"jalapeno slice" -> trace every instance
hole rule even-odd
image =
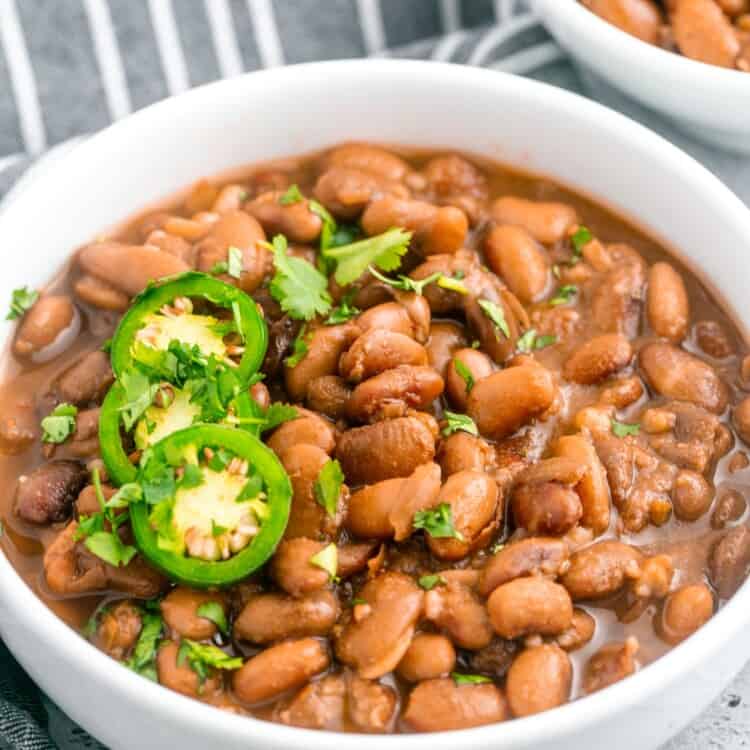
[[[289,515],[292,491],[290,480],[274,453],[260,441],[245,431],[220,425],[198,424],[170,434],[146,452],[136,480],[141,489],[142,500],[130,504],[131,522],[137,547],[146,558],[172,580],[200,588],[228,586],[247,577],[270,557],[284,533]]]
[[[267,327],[255,302],[243,291],[212,276],[193,271],[161,280],[151,285],[135,298],[133,304],[120,321],[111,344],[112,368],[117,378],[135,365],[156,369],[165,380],[170,380],[169,369],[180,365],[175,356],[197,348],[204,357],[214,357],[233,366],[240,381],[244,383],[260,368],[267,348]],[[232,319],[221,320],[210,314],[194,314],[193,301],[202,300],[232,313]],[[170,356],[169,350],[174,341],[181,347]],[[224,340],[232,335],[237,343],[229,344]],[[232,359],[233,355],[239,356],[239,362]]]

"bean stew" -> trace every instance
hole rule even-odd
[[[15,290],[9,317],[18,320],[0,388],[0,545],[20,575],[49,607],[99,649],[145,678],[227,711],[300,727],[355,732],[421,732],[457,729],[531,715],[585,696],[626,678],[694,634],[743,583],[750,567],[750,529],[747,510],[750,428],[750,356],[737,328],[692,272],[649,237],[607,210],[551,182],[464,155],[346,143],[321,153],[245,169],[230,180],[201,180],[179,197],[80,248],[49,288]]]
[[[579,0],[582,4],[598,16],[629,34],[643,41],[703,63],[750,73],[750,2],[746,0]]]

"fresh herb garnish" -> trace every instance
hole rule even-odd
[[[381,274],[373,266],[369,266],[368,270],[373,276],[382,282],[395,289],[409,292],[413,292],[422,297],[425,286],[429,284],[437,281],[442,277],[442,273],[437,272],[428,276],[421,280],[414,280],[407,276],[403,275],[398,275],[396,279],[392,279]]]
[[[444,502],[438,505],[436,508],[418,511],[414,514],[413,525],[415,529],[423,529],[434,538],[455,538],[463,542],[463,537],[461,533],[456,530],[453,524],[452,511],[450,504]]]
[[[640,423],[623,423],[611,418],[611,429],[613,434],[618,437],[622,438],[630,435],[635,436],[639,434],[640,430]]]
[[[458,271],[452,276],[447,276],[442,273],[437,281],[438,286],[447,290],[455,292],[462,295],[467,295],[469,292],[468,288],[462,283],[460,279],[463,278],[463,272]]]
[[[442,435],[446,437],[458,431],[462,431],[478,437],[478,429],[474,421],[468,415],[452,412],[447,410],[443,412],[447,423],[442,431]]]
[[[284,422],[295,419],[299,416],[297,409],[289,405],[277,402],[270,405],[264,413],[264,422],[261,427],[261,431],[265,431],[273,429]]]
[[[505,543],[498,541],[493,544],[489,549],[489,551],[493,554],[495,554],[501,550],[505,547]]]
[[[35,290],[29,290],[26,286],[13,290],[9,311],[6,316],[6,320],[14,320],[21,317],[35,304],[39,297],[39,293]]]
[[[430,574],[421,576],[418,580],[418,583],[421,588],[428,591],[439,585],[444,585],[447,583],[445,579],[438,574]]]
[[[529,352],[542,349],[557,342],[557,337],[553,335],[546,335],[538,336],[536,330],[532,328],[526,331],[517,341],[517,350],[521,352]]]
[[[176,665],[181,666],[186,662],[198,677],[199,683],[201,687],[209,675],[211,669],[232,670],[239,669],[244,664],[241,657],[231,657],[213,644],[204,644],[183,637],[178,652]]]
[[[336,270],[334,276],[337,283],[343,286],[350,284],[358,279],[372,265],[383,271],[393,271],[401,265],[401,257],[406,253],[412,234],[400,228],[393,228],[381,234],[338,247],[330,247],[322,251],[323,256],[336,262]]]
[[[243,260],[242,251],[238,248],[234,246],[230,246],[228,249],[228,274],[235,279],[240,279],[243,269]]]
[[[218,601],[207,601],[198,606],[197,611],[198,616],[206,619],[215,624],[221,633],[225,635],[229,634],[229,628],[225,612],[223,607]]]
[[[556,295],[549,300],[549,306],[557,306],[568,303],[576,294],[578,290],[577,285],[565,285],[558,288]]]
[[[342,299],[339,305],[332,309],[328,317],[325,321],[326,325],[335,325],[344,323],[355,317],[361,312],[357,307],[352,304],[352,300],[354,296],[354,292],[348,292]]]
[[[496,329],[495,334],[499,341],[499,336],[498,331],[502,332],[506,338],[510,339],[510,330],[504,314],[503,307],[486,299],[478,299],[478,304],[486,316],[494,325]]]
[[[290,205],[300,202],[305,199],[296,183],[289,186],[289,188],[278,198],[278,203],[283,206]]]
[[[291,256],[287,253],[287,239],[282,235],[276,235],[273,239],[273,244],[268,246],[273,252],[273,258],[276,271],[269,288],[272,296],[280,303],[282,309],[294,319],[309,320],[318,315],[326,315],[330,309],[332,301],[327,289],[328,281],[325,275],[304,259]]]
[[[593,240],[593,236],[590,230],[585,225],[579,225],[575,233],[570,238],[573,251],[573,255],[570,262],[570,265],[574,265],[579,262],[582,256],[583,249],[587,244]]]
[[[361,598],[353,598],[350,603],[352,607],[359,605],[367,605],[368,603],[367,601]]]
[[[453,364],[457,374],[462,378],[465,384],[467,393],[470,393],[475,384],[475,380],[471,371],[464,362],[456,357],[454,357]]]
[[[286,367],[292,368],[299,364],[306,355],[309,349],[308,345],[305,340],[306,332],[306,326],[303,325],[293,343],[292,354],[284,359]]]
[[[76,430],[76,417],[78,413],[77,407],[68,403],[61,403],[46,417],[41,420],[42,433],[42,442],[51,443],[57,444],[62,443]]]
[[[338,565],[338,551],[336,545],[332,543],[329,544],[309,559],[310,564],[320,568],[327,572],[331,581],[336,582],[338,579],[337,575]]]
[[[335,516],[337,509],[339,497],[344,479],[344,477],[340,464],[338,460],[328,460],[320,471],[314,485],[314,493],[316,501],[324,508],[329,516]]]
[[[157,644],[162,634],[163,626],[162,617],[157,613],[146,611],[142,615],[142,624],[139,636],[130,658],[126,660],[125,666],[139,674],[155,682],[157,681],[156,662]]]
[[[455,672],[451,672],[451,677],[457,686],[466,685],[472,685],[489,683],[493,682],[490,678],[482,675],[472,674],[467,674]]]
[[[123,372],[120,380],[125,392],[125,402],[119,409],[126,430],[130,431],[138,420],[152,403],[159,388],[157,383],[151,383],[147,375],[135,369]]]

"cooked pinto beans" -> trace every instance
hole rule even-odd
[[[734,594],[746,577],[750,563],[750,529],[746,526],[738,526],[729,530],[713,548],[709,561],[709,571],[710,579],[721,598],[728,598]]]
[[[81,464],[73,461],[61,460],[44,464],[30,474],[19,477],[14,503],[15,512],[24,521],[36,524],[45,524],[62,521],[71,515],[73,503],[89,477],[85,469]]]
[[[475,471],[482,472],[490,468],[494,462],[494,452],[492,446],[483,439],[462,431],[454,433],[441,442],[438,454],[438,460],[445,478],[460,471]]]
[[[491,209],[493,218],[499,223],[522,227],[538,241],[545,244],[551,244],[562,239],[570,228],[577,222],[577,216],[574,208],[560,203],[550,202],[536,202],[509,196],[505,196],[494,201]]]
[[[694,632],[712,616],[714,609],[713,595],[707,586],[703,584],[697,584],[681,587],[669,595],[664,602],[663,606],[655,621],[655,627],[661,638],[671,644],[677,644],[689,636]]]
[[[514,490],[512,501],[513,514],[517,525],[534,534],[563,534],[575,526],[582,514],[582,508],[580,498],[574,490],[557,482],[538,482],[521,485]]]
[[[628,580],[640,577],[643,556],[636,548],[618,541],[601,541],[576,552],[570,557],[570,565],[560,579],[574,601],[585,599],[598,599],[606,597],[619,591]]]
[[[669,263],[656,263],[650,269],[648,279],[647,312],[650,325],[656,334],[662,337],[667,338],[677,343],[683,339],[686,334],[689,320],[689,301],[682,277]]]
[[[282,541],[272,561],[271,570],[275,580],[282,589],[293,596],[300,596],[321,589],[328,583],[329,577],[328,573],[321,568],[310,563],[310,559],[318,553],[325,547],[325,543],[302,537],[299,537]]]
[[[188,697],[211,696],[219,692],[222,686],[221,673],[217,670],[211,670],[205,680],[201,682],[197,673],[185,662],[178,659],[179,645],[174,642],[166,642],[158,650],[156,665],[159,683]]]
[[[281,200],[284,193],[280,191],[270,191],[260,195],[253,200],[246,204],[245,208],[262,226],[266,233],[270,236],[280,233],[285,235],[291,242],[308,243],[313,241],[319,236],[322,226],[322,221],[319,216],[310,209],[309,202],[305,199],[291,203],[283,204]]]
[[[397,667],[396,671],[403,679],[414,683],[447,676],[454,668],[456,660],[456,653],[452,641],[448,638],[442,635],[427,633],[420,633],[415,636]]]
[[[491,374],[494,370],[492,360],[485,354],[472,348],[463,348],[456,351],[447,367],[446,384],[446,391],[451,404],[460,410],[465,410],[470,391],[474,383]],[[461,368],[464,374],[467,370],[471,377],[468,383],[466,378],[458,372],[457,368]]]
[[[424,347],[408,335],[387,329],[371,328],[361,335],[341,358],[339,368],[340,374],[351,382],[356,383],[401,365],[423,366],[428,363],[427,353]]]
[[[58,340],[65,336],[68,340],[68,346],[72,341],[72,336],[65,334],[76,333],[71,330],[78,314],[70,298],[66,295],[44,296],[37,301],[23,320],[14,343],[14,352],[18,355],[24,357],[31,357],[39,361],[40,357],[44,358],[45,351],[50,347],[55,348],[50,356],[56,356],[67,348],[62,341],[58,345]]]
[[[531,715],[561,705],[567,701],[570,693],[572,677],[572,668],[569,657],[563,650],[554,645],[540,645],[523,651],[513,662],[508,672],[506,689],[509,706],[515,716],[520,717]]]
[[[218,604],[224,610],[224,604],[220,595],[189,589],[181,586],[172,590],[161,602],[161,611],[167,626],[179,636],[198,641],[211,639],[218,630],[215,622],[199,615],[197,610],[200,606],[210,602]]]
[[[632,354],[632,348],[627,339],[621,334],[606,334],[589,340],[575,350],[565,363],[564,372],[566,378],[580,384],[588,385],[596,383],[614,374],[629,364]]]
[[[505,281],[510,289],[522,303],[528,304],[537,300],[546,289],[549,278],[548,264],[544,252],[531,235],[521,227],[509,225],[501,225],[493,228],[485,239],[485,252],[487,261],[492,270]]]
[[[329,454],[333,452],[336,444],[336,433],[330,422],[314,413],[297,409],[299,418],[285,422],[277,429],[273,433],[268,441],[268,445],[279,457],[283,457],[287,450],[301,444],[314,445],[324,452]]]
[[[586,666],[583,681],[583,691],[588,694],[599,690],[621,680],[634,673],[637,667],[635,656],[639,647],[637,640],[633,636],[624,642],[612,643],[606,645],[599,649],[589,660]]]

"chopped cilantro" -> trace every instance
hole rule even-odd
[[[418,580],[418,583],[421,588],[428,591],[431,590],[437,586],[447,584],[444,578],[438,574],[422,575]]]
[[[639,434],[640,428],[640,423],[623,423],[611,418],[611,429],[613,434],[618,437],[622,438],[630,435],[635,436]]]
[[[43,431],[42,438],[42,442],[59,444],[64,442],[76,429],[76,416],[78,412],[77,407],[68,403],[61,403],[46,417],[41,420],[41,426]]]
[[[462,295],[467,295],[469,292],[468,288],[459,280],[463,277],[463,272],[458,271],[452,276],[447,276],[442,273],[437,281],[437,285],[447,290],[455,292]],[[459,276],[456,274],[462,274]]]
[[[521,352],[530,352],[534,350],[540,350],[557,342],[557,337],[553,335],[547,335],[537,336],[536,330],[532,328],[526,331],[517,341],[517,349]]]
[[[293,343],[293,350],[291,355],[285,358],[284,362],[287,367],[292,368],[299,364],[306,355],[309,349],[308,345],[305,340],[306,330],[306,326],[303,325]]]
[[[206,644],[183,638],[178,651],[177,663],[180,667],[186,662],[198,677],[201,687],[208,676],[211,669],[230,670],[237,670],[244,664],[241,657],[231,657],[213,644]]]
[[[314,493],[316,501],[324,508],[329,516],[335,516],[337,509],[339,497],[344,479],[344,477],[340,464],[338,460],[328,460],[320,471],[314,485]]]
[[[571,265],[575,265],[579,261],[582,256],[583,249],[587,244],[593,240],[593,236],[590,230],[585,225],[579,225],[575,233],[570,238],[571,243],[573,250],[573,255],[570,262]]]
[[[163,621],[159,614],[147,611],[142,614],[142,624],[139,636],[130,658],[125,662],[125,666],[139,674],[153,681],[157,681],[156,666],[156,659],[157,645],[163,631]]]
[[[229,634],[229,628],[224,608],[218,601],[207,601],[198,606],[197,611],[197,615],[208,620],[216,625],[221,633],[225,635]]]
[[[564,285],[559,288],[555,296],[549,300],[549,306],[557,306],[568,303],[576,294],[578,290],[577,285]]]
[[[354,293],[350,292],[343,297],[340,304],[332,310],[325,322],[328,325],[335,325],[344,323],[355,317],[361,312],[357,307],[352,304]]]
[[[414,514],[413,525],[415,529],[423,529],[434,538],[455,538],[463,542],[463,535],[454,528],[452,516],[452,509],[450,504],[444,502],[438,505],[436,508],[418,511]]]
[[[455,672],[451,672],[451,677],[457,686],[466,685],[472,685],[489,683],[493,682],[490,678],[482,675],[472,674],[467,674]]]
[[[331,581],[337,581],[338,559],[338,551],[335,544],[331,543],[310,558],[309,562],[327,572]]]
[[[401,257],[406,253],[412,234],[400,228],[393,228],[381,234],[338,247],[330,247],[322,251],[324,257],[336,261],[336,270],[334,276],[337,283],[343,286],[350,284],[358,279],[372,264],[383,271],[391,271],[397,269],[401,264]]]
[[[499,340],[498,330],[502,332],[506,338],[510,339],[510,330],[504,314],[503,307],[486,299],[479,299],[478,304],[485,314],[494,325],[496,329],[495,336]]]
[[[443,412],[447,423],[442,431],[442,435],[446,437],[458,431],[462,431],[478,437],[478,429],[474,421],[468,415],[456,413],[447,410]]]
[[[6,320],[14,320],[21,317],[35,304],[39,297],[39,293],[35,290],[29,290],[26,286],[13,290],[9,311],[6,316]]]
[[[369,603],[365,600],[361,598],[353,598],[351,601],[351,606],[353,607],[359,605],[365,605]]]
[[[453,357],[453,364],[457,374],[462,378],[465,383],[467,393],[470,393],[475,384],[475,380],[471,371],[464,362],[456,357]]]
[[[296,183],[290,186],[278,199],[278,203],[283,206],[290,205],[300,202],[305,199]]]
[[[264,414],[264,423],[261,427],[261,431],[266,431],[274,428],[286,421],[295,419],[300,415],[295,407],[277,402],[270,405]]]
[[[416,280],[404,275],[400,275],[395,279],[389,278],[379,273],[373,266],[369,266],[368,270],[376,278],[382,282],[393,288],[404,291],[415,292],[418,296],[423,296],[424,287],[431,283],[438,281],[442,276],[441,272],[437,272],[428,276],[421,280]]]
[[[159,388],[157,383],[152,384],[147,376],[138,370],[133,369],[123,372],[120,380],[125,392],[125,402],[119,409],[126,431],[130,431],[138,420],[151,404]]]

